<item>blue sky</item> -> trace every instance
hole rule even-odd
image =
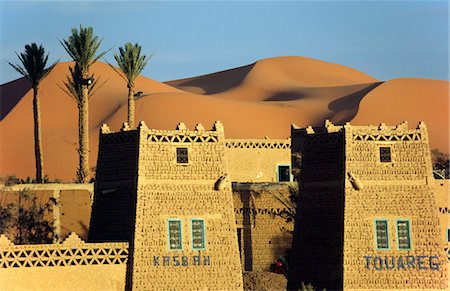
[[[96,34],[103,38],[101,49],[106,50],[112,47],[114,52],[126,42],[138,42],[146,54],[156,53],[142,74],[160,81],[164,81],[205,74],[249,64],[263,58],[290,55],[306,56],[355,68],[382,80],[387,80],[399,77],[418,77],[449,80],[449,5],[447,1],[248,1],[164,1],[134,1],[130,2],[106,1],[45,2],[41,1],[1,1],[0,8],[0,84],[15,80],[20,76],[6,63],[19,61],[14,53],[23,51],[24,45],[33,42],[43,45],[50,54],[50,62],[59,59],[64,62],[70,60],[57,39],[67,39],[72,27],[92,26]],[[113,52],[105,56],[108,61],[113,62]]]

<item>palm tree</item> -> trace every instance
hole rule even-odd
[[[16,54],[22,65],[9,63],[13,68],[30,81],[33,89],[33,105],[34,127],[35,160],[36,168],[36,183],[42,183],[44,175],[44,165],[42,147],[41,120],[40,113],[39,87],[40,83],[52,70],[58,62],[58,60],[45,69],[48,59],[48,54],[45,56],[45,51],[41,44],[39,47],[36,43],[32,43],[29,45],[25,45],[25,53]]]
[[[127,120],[129,127],[134,128],[135,104],[134,106],[135,98],[135,80],[140,74],[144,68],[151,57],[151,55],[148,59],[146,55],[141,55],[141,47],[137,43],[133,45],[129,42],[124,45],[124,47],[119,47],[119,54],[115,53],[114,57],[121,71],[120,73],[115,67],[110,64],[111,67],[126,81],[128,89],[128,116]]]
[[[89,167],[89,121],[88,117],[89,109],[88,102],[90,89],[92,89],[95,82],[93,77],[90,73],[90,69],[93,64],[105,55],[107,51],[101,53],[97,55],[97,51],[102,41],[98,37],[94,35],[92,27],[84,27],[80,25],[79,31],[75,28],[72,29],[72,33],[67,40],[59,41],[75,63],[74,67],[70,69],[71,75],[68,79],[68,83],[65,84],[70,93],[74,93],[78,108],[79,145],[78,149],[79,157],[79,166],[77,170],[76,179],[77,183],[88,183],[90,178]]]

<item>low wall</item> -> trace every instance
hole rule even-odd
[[[4,235],[0,235],[0,290],[124,290],[125,286],[126,267],[128,256],[128,243],[85,243],[73,232],[62,244],[16,245],[10,242]]]
[[[0,188],[0,206],[5,206],[10,203],[19,204],[19,197],[18,193],[25,190],[36,196],[39,204],[44,204],[48,202],[51,197],[57,204],[52,203],[51,215],[54,216],[49,218],[54,221],[55,232],[58,236],[60,241],[64,240],[71,232],[76,232],[83,240],[87,240],[91,211],[91,206],[93,198],[93,184],[55,184],[20,184],[9,186],[4,186]],[[8,236],[10,240],[13,237]]]

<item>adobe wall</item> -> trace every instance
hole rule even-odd
[[[233,190],[234,206],[242,268],[245,271],[269,271],[271,264],[275,262],[281,256],[288,257],[290,253],[294,220],[288,221],[288,217],[287,213],[295,211],[295,204],[290,202],[290,195],[296,195],[298,189],[295,183],[233,183]]]
[[[446,252],[449,262],[450,262],[450,233],[448,233],[450,226],[450,205],[449,201],[450,195],[450,191],[449,184],[450,180],[436,179],[435,181],[436,205],[440,222],[441,230],[441,238],[443,242],[444,247],[444,251]],[[448,268],[449,277],[450,279],[450,268]]]
[[[39,204],[42,205],[48,202],[51,197],[58,203],[52,206],[49,220],[54,221],[55,232],[59,237],[59,241],[63,240],[72,232],[76,232],[83,240],[87,240],[91,210],[91,204],[93,193],[93,184],[55,184],[22,184],[7,186],[3,186],[0,191],[0,204],[4,206],[10,203],[19,204],[19,191],[27,190],[30,193],[36,196]],[[13,240],[13,234],[6,234],[9,239]]]
[[[74,290],[124,290],[125,284],[126,265],[128,254],[128,243],[88,244],[81,240],[76,234],[72,233],[62,244],[41,245],[13,245],[4,235],[0,236],[0,290],[41,290],[45,291]]]
[[[344,216],[343,212],[344,200],[343,183],[344,171],[344,151],[342,134],[316,130],[315,134],[310,134],[312,128],[302,130],[293,128],[291,133],[293,158],[295,153],[301,153],[301,169],[299,179],[299,195],[291,255],[291,261],[288,278],[288,290],[297,290],[302,288],[302,281],[306,284],[311,283],[315,288],[324,289],[339,290],[343,288],[342,282],[343,272],[342,268],[343,260],[343,222]]]
[[[230,175],[232,181],[241,182],[277,182],[277,165],[290,165],[291,161],[290,139],[225,139],[226,149],[225,153],[228,159]]]
[[[92,207],[89,234],[89,242],[100,242],[115,241],[130,242],[134,234],[133,230],[135,217],[137,180],[138,155],[139,141],[139,132],[136,130],[123,130],[117,133],[111,132],[107,126],[103,125],[100,130],[99,149],[97,163],[94,199]]]

